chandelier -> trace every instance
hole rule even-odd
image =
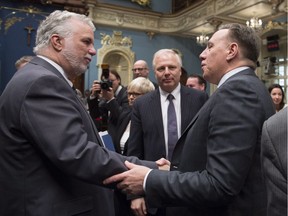
[[[262,30],[262,20],[257,17],[253,16],[255,17],[253,17],[248,21],[246,21],[246,25],[249,27],[250,27],[257,31]]]
[[[196,37],[197,43],[202,46],[206,45],[209,39],[209,37],[202,33],[200,36]]]

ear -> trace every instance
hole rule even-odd
[[[57,34],[53,34],[51,37],[51,44],[55,50],[60,51],[62,50],[63,46],[63,38],[62,38]]]
[[[239,48],[237,43],[232,43],[228,46],[227,50],[228,54],[226,58],[227,62],[228,61],[232,59],[235,58],[235,57],[238,53],[239,52]]]

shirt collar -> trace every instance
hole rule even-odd
[[[250,68],[246,66],[242,66],[244,67],[239,67],[232,70],[225,74],[221,79],[217,87],[218,88],[229,78],[234,75],[244,70]]]
[[[179,98],[181,85],[180,86],[180,82],[177,87],[170,93],[167,92],[161,89],[161,87],[159,87],[160,95],[161,95],[166,98],[167,98],[168,95],[171,94],[175,97],[173,98]]]
[[[115,93],[114,94],[116,97],[118,95],[122,88],[122,85],[119,85]]]
[[[50,59],[46,57],[40,55],[36,55],[39,57],[45,60],[55,67],[61,74],[64,78],[69,84],[72,88],[73,84],[67,77],[62,67]]]

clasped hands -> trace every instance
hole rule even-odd
[[[114,183],[117,183],[117,188],[123,192],[127,194],[134,195],[140,195],[140,196],[144,195],[144,190],[143,185],[145,177],[147,174],[151,169],[147,167],[134,164],[127,161],[125,161],[125,164],[128,169],[129,170],[119,174],[117,174],[106,179],[102,182],[106,185]],[[167,159],[162,158],[156,161],[158,168],[158,169],[165,170],[170,170],[170,163]]]

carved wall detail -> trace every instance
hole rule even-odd
[[[97,50],[97,59],[98,75],[98,79],[100,79],[102,73],[101,64],[108,64],[110,69],[116,70],[119,74],[123,85],[127,86],[133,78],[132,69],[134,63],[135,57],[135,53],[131,49],[132,45],[132,41],[131,37],[127,36],[123,36],[121,31],[114,31],[112,36],[104,33],[100,33],[101,37],[101,41],[102,47]]]
[[[123,29],[131,29],[149,32],[168,34],[172,34],[193,36],[197,36],[202,33],[204,28],[206,34],[213,34],[217,25],[212,25],[209,20],[213,19],[222,24],[234,22],[245,24],[247,17],[245,14],[249,8],[257,8],[261,6],[261,9],[266,13],[261,16],[267,19],[271,14],[270,10],[272,2],[285,2],[282,0],[252,0],[254,1],[246,0],[202,0],[196,5],[188,8],[176,14],[166,14],[145,10],[136,10],[125,8],[121,8],[105,6],[104,4],[98,4],[93,9],[93,20],[96,25],[102,25],[113,28],[114,27],[119,27],[120,24]],[[277,11],[279,15],[284,13],[287,9],[285,11],[285,6],[281,5],[281,10]]]

